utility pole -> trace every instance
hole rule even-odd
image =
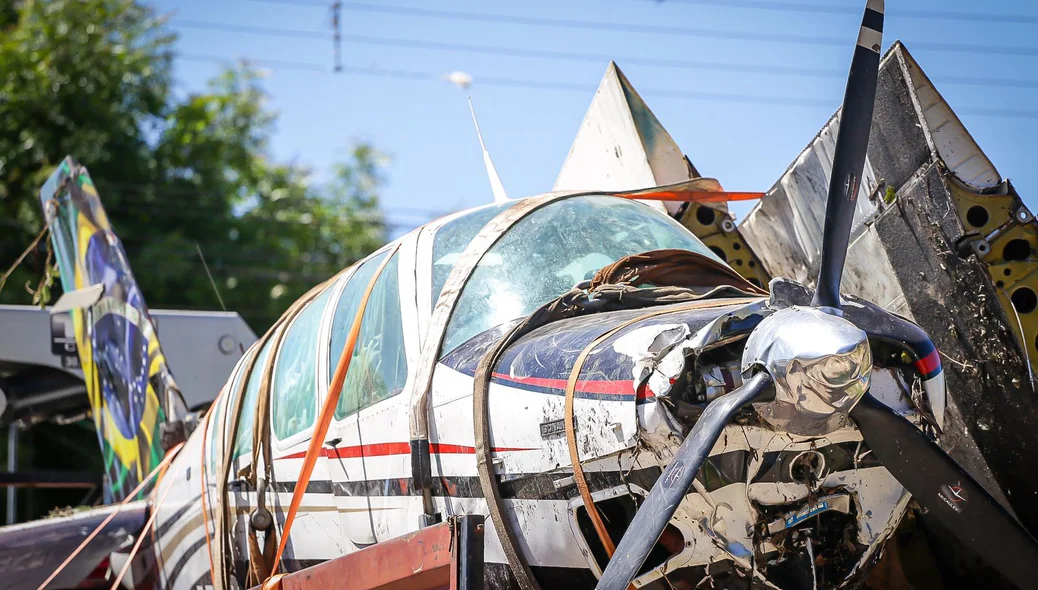
[[[333,31],[334,53],[334,71],[337,73],[342,71],[341,50],[341,14],[342,2],[337,0],[331,4],[331,22]]]

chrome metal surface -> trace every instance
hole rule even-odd
[[[764,420],[776,428],[800,435],[810,436],[828,433],[842,426],[847,419],[847,414],[868,390],[873,362],[866,334],[849,321],[822,309],[795,306],[776,312],[762,321],[750,336],[743,353],[742,368],[744,379],[763,369],[775,380],[776,395],[774,401],[757,406],[757,411]]]

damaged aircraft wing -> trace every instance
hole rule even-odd
[[[946,361],[949,397],[942,445],[1004,504],[1012,507],[1024,525],[1038,531],[1038,478],[1031,460],[1038,455],[1038,437],[1022,435],[1038,428],[1038,400],[1035,396],[1033,373],[1038,354],[1038,268],[1035,264],[1038,227],[1009,182],[1004,180],[901,42],[896,43],[882,61],[868,156],[857,203],[842,290],[878,303],[920,324],[931,336]],[[839,117],[837,112],[740,225],[741,233],[772,276],[787,276],[810,285],[817,273],[828,180]]]

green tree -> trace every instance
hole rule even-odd
[[[256,332],[263,332],[298,295],[382,244],[386,237],[378,202],[383,157],[368,146],[355,147],[329,183],[315,183],[306,169],[272,160],[268,148],[276,116],[268,108],[258,72],[243,64],[214,79],[206,91],[179,99],[172,90],[173,37],[153,10],[132,0],[26,0],[0,3],[0,270],[6,270],[44,225],[37,191],[64,156],[72,155],[89,169],[114,227],[123,242],[143,294],[151,307],[214,309],[218,304],[196,250],[204,252],[228,308],[241,312]],[[41,424],[22,435],[22,468],[101,469],[99,453],[76,454],[68,448],[80,449],[93,438],[92,425],[84,429]],[[21,285],[37,282],[44,269],[46,242],[19,267],[0,292],[0,303],[30,303],[31,297]],[[75,490],[35,490],[19,493],[20,519],[40,517],[53,506],[80,503],[83,495]]]
[[[268,150],[276,115],[267,108],[259,72],[243,64],[214,79],[207,91],[176,100],[172,91],[173,37],[150,8],[128,0],[35,0],[0,11],[0,108],[5,115],[0,120],[0,266],[6,267],[42,227],[37,188],[67,153],[88,167],[151,307],[212,309],[218,304],[197,252],[203,251],[229,309],[237,310],[260,333],[301,293],[385,242],[386,234],[378,202],[382,157],[369,146],[356,146],[330,182],[314,183],[307,169],[273,161]],[[41,276],[43,254],[35,253],[9,281],[0,295],[1,302],[28,302],[30,297],[20,286]]]

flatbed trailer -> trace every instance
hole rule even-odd
[[[462,515],[453,517],[446,521],[360,550],[284,576],[279,581],[280,590],[482,590],[484,586],[484,515]],[[262,590],[261,585],[252,590]]]

